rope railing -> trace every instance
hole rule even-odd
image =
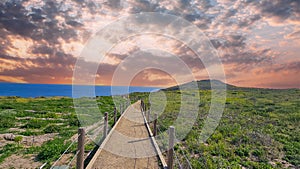
[[[176,152],[174,149],[175,148],[172,148],[174,153],[175,159],[178,165],[178,168],[181,169],[182,169],[182,164],[181,164]]]
[[[83,158],[84,151],[84,146],[91,143],[91,141],[93,141],[98,138],[96,137],[102,136],[102,139],[100,138],[102,140],[104,140],[107,135],[109,131],[108,120],[108,113],[105,113],[104,122],[99,122],[99,125],[97,122],[97,125],[88,127],[84,129],[85,128],[79,128],[78,132],[83,131],[84,135],[84,137],[87,137],[89,134],[90,139],[87,141],[83,138],[82,137],[80,141],[81,134],[78,134],[76,138],[75,137],[67,148],[60,156],[52,165],[50,168],[53,169],[63,157],[71,148],[75,143],[78,143],[78,148],[75,154],[72,158],[68,163],[67,166],[70,167],[70,166],[77,156],[77,162],[78,160],[78,156],[82,156]],[[122,115],[125,110],[129,105],[129,103],[127,102],[123,104],[122,102],[120,105],[120,109],[119,111],[121,115]],[[114,121],[114,126],[117,119],[116,112],[116,106],[114,109],[114,117],[113,115]],[[83,168],[83,161],[81,161],[80,167],[76,166],[76,168],[84,169]],[[81,146],[81,148],[83,151],[79,150],[80,144]],[[90,154],[91,150],[90,152],[87,154]],[[84,160],[86,159],[82,159],[80,160]],[[75,164],[78,165],[78,164],[79,163]],[[103,130],[103,134],[102,132]]]
[[[67,148],[61,155],[53,164],[50,168],[51,168],[51,169],[55,167],[56,164],[60,161],[63,156],[67,153],[74,143],[78,141],[78,137],[81,135],[78,135],[77,138],[75,138]]]
[[[103,133],[100,132],[104,130],[104,126],[103,125],[100,129],[99,127],[98,133],[95,134],[90,136],[90,139],[96,141],[96,138],[100,136],[103,137]],[[101,133],[101,134],[100,135],[100,133]]]
[[[190,169],[193,169],[191,165],[190,161],[186,155],[184,151],[181,152],[183,152],[183,156],[184,156],[186,162],[187,162]]]
[[[159,117],[156,116],[155,113],[153,118],[153,113],[151,113],[151,109],[147,110],[146,104],[142,101],[141,104],[141,110],[143,113],[143,115],[147,121],[147,123],[154,123],[155,126],[152,127],[157,130],[156,137],[161,144],[158,146],[166,148],[168,139],[174,139],[173,142],[176,140],[176,137],[172,138],[171,136],[170,138],[170,133],[166,132],[166,126],[164,126],[158,119],[154,119]],[[179,151],[183,153],[180,153],[176,151],[175,152],[174,145],[171,149],[173,152],[173,157],[169,157],[169,153],[167,153],[168,158],[172,159],[175,163],[168,163],[172,165],[173,166],[167,166],[171,169],[173,169],[174,166],[180,169],[185,168],[193,169],[191,164],[190,161],[183,150]],[[183,165],[183,163],[185,163],[188,165]],[[156,124],[153,122],[156,120]]]
[[[79,150],[80,151],[76,151],[75,155],[73,157],[70,161],[67,166],[70,167],[70,166],[79,153],[81,151]]]

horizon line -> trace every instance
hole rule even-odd
[[[75,84],[69,83],[71,84],[63,83],[28,83],[16,82],[12,82],[0,81],[0,85],[2,83],[21,84],[26,84],[41,85],[69,85],[84,86],[107,86],[122,87],[142,87],[157,88],[164,88],[166,87],[158,86],[139,86],[131,85],[127,86],[119,85],[113,85],[97,84]]]
[[[178,84],[171,86],[164,86],[166,87],[160,86],[139,86],[133,85],[125,86],[119,85],[114,85],[96,84],[76,84],[68,83],[70,84],[64,83],[30,83],[24,82],[26,83],[18,82],[14,82],[0,81],[0,85],[2,83],[21,84],[25,84],[42,85],[68,85],[85,86],[104,86],[125,87],[141,87],[156,88],[163,89],[181,85],[186,84],[186,83]],[[196,81],[197,82],[201,81],[205,81],[209,80],[211,81],[216,80],[226,84],[226,85],[230,85],[234,86],[238,88],[243,88],[260,89],[274,89],[281,90],[296,89],[300,90],[300,86],[295,88],[279,88],[273,87],[275,88],[269,87],[264,87],[246,86],[237,86],[227,83],[224,82],[220,80],[214,79],[204,79],[202,80],[196,80]],[[195,82],[194,80],[189,82],[186,82],[188,83]]]

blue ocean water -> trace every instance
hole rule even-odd
[[[0,83],[0,96],[16,96],[28,98],[29,97],[44,97],[61,96],[77,98],[80,97],[87,97],[102,96],[119,95],[126,94],[134,92],[147,92],[156,91],[160,88],[150,87],[138,87],[132,86],[128,87],[120,86],[78,86],[67,85],[49,84],[31,84],[9,83]]]

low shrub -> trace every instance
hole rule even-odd
[[[41,149],[37,156],[37,160],[40,161],[46,161],[50,162],[54,161],[59,158],[61,154],[65,151],[70,143],[68,142],[65,144],[64,145],[65,139],[61,138],[56,138],[56,139],[49,141],[45,143],[41,146]]]
[[[46,133],[55,133],[60,132],[62,128],[60,127],[62,126],[54,125],[50,125],[46,127],[43,131]]]
[[[28,120],[30,121],[22,127],[25,128],[27,128],[38,129],[46,126],[47,124],[47,122],[43,120],[35,119],[30,119],[32,120]]]

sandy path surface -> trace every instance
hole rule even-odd
[[[160,168],[158,164],[158,160],[155,149],[152,143],[145,125],[143,117],[140,111],[140,102],[137,102],[129,107],[125,112],[116,127],[107,138],[105,143],[101,147],[103,148],[98,150],[100,152],[94,163],[91,165],[93,169],[101,169],[99,168],[112,169],[120,168],[129,169],[137,169],[144,168],[155,169]]]

